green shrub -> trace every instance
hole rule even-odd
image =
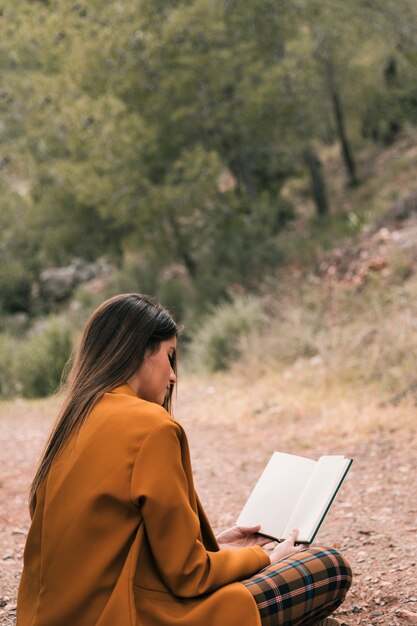
[[[7,335],[11,337],[19,338],[23,336],[28,330],[30,326],[30,318],[28,314],[24,312],[18,312],[13,314],[5,315],[0,315],[0,332]]]
[[[22,341],[16,356],[15,370],[21,393],[26,397],[43,397],[54,393],[60,385],[63,369],[70,355],[72,349],[71,330],[68,324],[55,320],[50,321],[38,334],[29,337],[26,341]]]
[[[158,269],[150,264],[145,262],[139,257],[133,256],[124,261],[123,266],[111,274],[105,297],[110,297],[119,293],[123,293],[136,292],[146,294],[155,294],[157,290],[159,282]]]
[[[172,313],[177,323],[181,324],[186,320],[188,322],[193,313],[194,295],[190,282],[186,276],[179,275],[167,278],[161,281],[161,283],[156,294],[157,300]]]
[[[16,391],[16,381],[14,369],[16,348],[17,341],[9,334],[3,332],[0,336],[0,397],[11,397]]]
[[[9,258],[1,261],[0,270],[0,291],[1,295],[0,302],[0,312],[11,313],[18,311],[27,311],[30,309],[31,289],[31,283],[34,276],[23,260],[16,258]]]
[[[215,371],[227,369],[231,363],[239,358],[246,343],[254,332],[259,329],[264,320],[264,314],[259,300],[252,296],[237,296],[230,302],[220,304],[208,315],[194,334],[190,345],[188,354],[190,364],[196,367]]]

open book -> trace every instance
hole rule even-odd
[[[278,540],[286,539],[294,528],[299,528],[298,543],[308,543],[312,542],[332,502],[353,461],[339,455],[323,456],[317,461],[303,457],[278,452],[274,452],[247,501],[236,523],[242,526],[261,525],[260,533]]]

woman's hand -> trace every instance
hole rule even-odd
[[[271,563],[271,565],[285,558],[289,555],[293,553],[298,552],[308,547],[304,545],[295,546],[299,533],[298,529],[294,529],[291,533],[289,537],[282,542],[278,543],[269,555]]]
[[[258,545],[262,546],[271,542],[271,539],[267,537],[263,537],[257,534],[260,529],[260,524],[252,527],[242,527],[236,526],[224,531],[217,536],[217,540],[221,549],[234,549],[238,548]]]

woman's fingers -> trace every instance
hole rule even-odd
[[[301,551],[304,548],[301,546],[295,546],[299,533],[298,529],[294,529],[284,541],[276,546],[270,555],[271,563],[274,563],[286,557],[291,554]]]
[[[235,527],[243,533],[246,534],[254,534],[258,532],[260,530],[261,526],[259,525],[254,525],[256,526],[247,527],[243,527],[241,526]]]
[[[297,541],[299,533],[299,530],[297,529],[293,529],[289,535],[285,540],[285,543],[292,545],[294,545]]]

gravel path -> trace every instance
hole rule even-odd
[[[416,486],[417,464],[417,432],[384,430],[364,438],[360,436],[335,437],[332,433],[319,428],[311,429],[311,422],[307,415],[286,421],[270,409],[240,419],[218,410],[222,403],[217,396],[213,411],[207,410],[214,389],[203,385],[199,387],[186,386],[181,392],[182,403],[175,413],[188,432],[192,454],[197,490],[216,531],[232,525],[257,477],[274,449],[316,458],[326,453],[342,453],[355,459],[352,469],[318,535],[317,543],[341,548],[354,569],[354,585],[338,617],[346,624],[398,626],[417,623],[417,493]],[[0,625],[11,625],[15,623],[16,592],[21,568],[24,543],[29,521],[26,503],[26,495],[37,458],[47,435],[55,408],[54,401],[27,403],[21,401],[0,406]]]

